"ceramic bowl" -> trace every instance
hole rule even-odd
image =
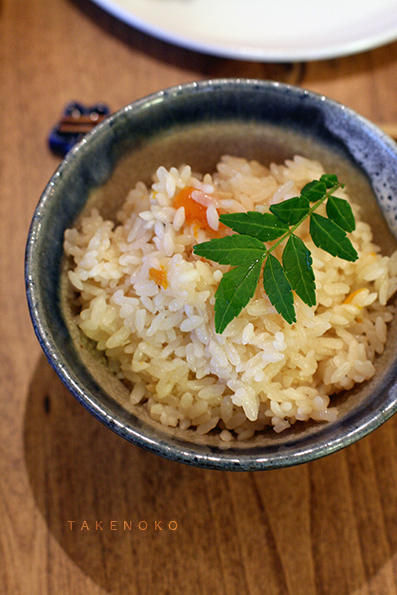
[[[392,416],[397,407],[397,344],[396,320],[391,321],[386,349],[376,362],[377,373],[372,380],[334,398],[333,403],[339,407],[339,419],[333,423],[299,423],[278,435],[270,430],[243,443],[223,444],[214,436],[198,436],[191,430],[183,432],[161,426],[150,419],[142,406],[129,405],[125,387],[109,374],[104,362],[98,360],[75,328],[65,281],[63,254],[63,235],[81,213],[94,204],[107,216],[111,216],[136,181],[149,179],[159,165],[179,165],[183,162],[202,172],[212,171],[222,153],[234,154],[266,163],[273,161],[280,162],[297,154],[320,160],[327,171],[335,173],[349,185],[349,191],[362,205],[363,218],[371,222],[376,240],[386,255],[396,249],[397,189],[397,152],[395,143],[372,124],[349,109],[322,96],[283,84],[254,80],[227,79],[197,82],[164,90],[132,103],[100,124],[70,151],[48,184],[35,211],[27,243],[26,264],[27,297],[35,332],[49,362],[72,394],[98,419],[122,437],[152,452],[184,463],[223,470],[261,470],[303,463],[337,451],[371,432]]]

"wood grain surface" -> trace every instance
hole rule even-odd
[[[31,326],[24,291],[23,266],[26,237],[35,204],[59,161],[48,151],[47,136],[66,103],[74,99],[90,104],[102,100],[115,110],[133,100],[167,86],[210,77],[230,76],[255,77],[293,83],[332,97],[382,125],[397,123],[397,43],[354,56],[304,64],[267,64],[220,59],[167,45],[124,25],[87,0],[0,0],[0,316],[1,332],[0,353],[0,595],[12,595],[141,595],[234,595],[397,595],[397,416],[357,444],[322,460],[286,470],[236,474],[196,469],[164,460],[123,441],[90,416],[69,394],[45,360]]]

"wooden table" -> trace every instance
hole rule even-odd
[[[264,64],[215,58],[177,48],[155,40],[120,23],[87,0],[0,0],[0,259],[1,291],[0,510],[0,594],[21,595],[167,594],[266,595],[393,595],[397,594],[397,416],[361,442],[325,459],[290,469],[258,473],[224,473],[192,468],[158,458],[122,440],[95,420],[69,394],[45,360],[32,329],[25,300],[23,274],[24,249],[29,223],[41,192],[59,161],[47,149],[47,136],[66,103],[75,98],[89,104],[103,99],[114,111],[133,100],[167,86],[210,77],[241,76],[290,82],[333,97],[378,123],[397,122],[397,43],[352,57],[304,64]]]

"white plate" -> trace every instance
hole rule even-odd
[[[124,22],[161,39],[190,49],[220,56],[249,60],[272,61],[302,61],[329,58],[360,52],[397,39],[397,0],[92,0],[97,4]]]

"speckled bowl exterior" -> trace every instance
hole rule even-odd
[[[260,470],[282,467],[310,461],[341,449],[371,432],[392,416],[397,408],[397,368],[396,321],[391,322],[386,350],[376,361],[377,373],[372,380],[334,398],[340,413],[335,424],[297,423],[287,431],[277,434],[270,430],[244,443],[223,444],[214,436],[199,437],[192,431],[181,432],[176,429],[165,428],[149,419],[142,406],[130,406],[120,383],[108,374],[102,362],[97,362],[74,326],[64,271],[63,238],[65,229],[73,225],[83,211],[95,204],[109,217],[116,210],[133,184],[140,179],[147,181],[159,165],[178,166],[185,161],[201,172],[212,171],[220,156],[226,153],[266,162],[283,160],[297,154],[321,160],[329,173],[335,173],[347,184],[349,191],[362,206],[363,217],[373,225],[375,240],[387,255],[396,249],[397,217],[397,152],[395,143],[368,121],[338,103],[302,89],[272,82],[254,80],[227,79],[205,81],[167,89],[135,102],[108,118],[71,150],[50,181],[40,199],[31,224],[26,251],[26,286],[28,303],[35,332],[49,362],[72,394],[98,419],[122,437],[152,452],[183,463],[222,470]]]

